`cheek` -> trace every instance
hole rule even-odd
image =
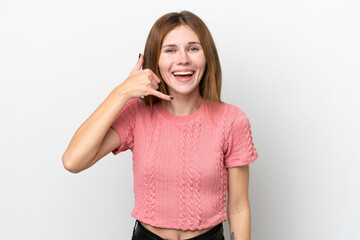
[[[158,63],[160,71],[165,71],[169,70],[170,66],[171,66],[171,62],[166,57],[162,57],[160,54],[159,62]]]
[[[206,66],[206,62],[205,57],[198,60],[200,60],[198,63],[198,67],[200,70],[199,74],[199,78],[201,79],[203,78]]]
[[[159,60],[158,65],[160,73],[161,76],[163,81],[165,81],[166,84],[169,84],[169,80],[171,77],[171,73],[169,73],[169,68],[167,63],[168,62],[164,60],[166,59],[160,57]]]
[[[201,62],[198,66],[201,72],[202,75],[205,71],[206,66],[206,62]]]
[[[164,68],[163,66],[163,62],[160,57],[158,64],[158,65],[160,72],[162,72]]]
[[[197,56],[199,57],[195,59],[197,60],[195,60],[198,68],[203,69],[205,69],[206,64],[206,60],[204,55],[200,56]]]

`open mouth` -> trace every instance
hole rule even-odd
[[[191,77],[194,73],[194,71],[188,71],[186,72],[175,72],[171,73],[176,77],[178,78],[185,77]]]

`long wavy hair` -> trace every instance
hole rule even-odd
[[[188,11],[168,13],[159,18],[152,27],[148,35],[144,51],[144,58],[143,69],[150,69],[162,80],[157,90],[165,94],[168,94],[168,88],[161,76],[158,63],[159,61],[162,43],[165,35],[175,28],[181,25],[187,25],[197,34],[203,49],[206,61],[206,65],[204,74],[199,84],[199,89],[201,97],[205,100],[208,100],[203,102],[207,105],[211,118],[213,119],[213,113],[219,106],[222,103],[221,98],[222,74],[221,67],[216,47],[211,34],[204,22],[196,15]],[[151,108],[151,112],[153,112],[153,104],[163,100],[153,95],[144,96],[144,102]]]

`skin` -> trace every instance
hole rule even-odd
[[[238,167],[228,168],[228,193],[227,214],[229,225],[230,239],[235,240],[250,240],[251,226],[251,220],[250,207],[248,197],[249,171],[249,165],[246,165]]]
[[[162,78],[168,86],[169,94],[175,98],[173,102],[166,101],[169,112],[175,115],[180,116],[188,115],[196,111],[204,100],[200,97],[199,85],[204,73],[206,65],[206,59],[199,39],[196,33],[189,27],[185,25],[180,25],[172,30],[164,37],[159,60],[159,68]],[[190,81],[186,82],[179,82],[172,73],[176,70],[191,70],[195,71]]]

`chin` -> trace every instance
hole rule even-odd
[[[192,89],[186,88],[172,88],[172,91],[177,93],[178,94],[184,95],[188,95],[195,91],[197,89],[195,88],[190,88]]]

